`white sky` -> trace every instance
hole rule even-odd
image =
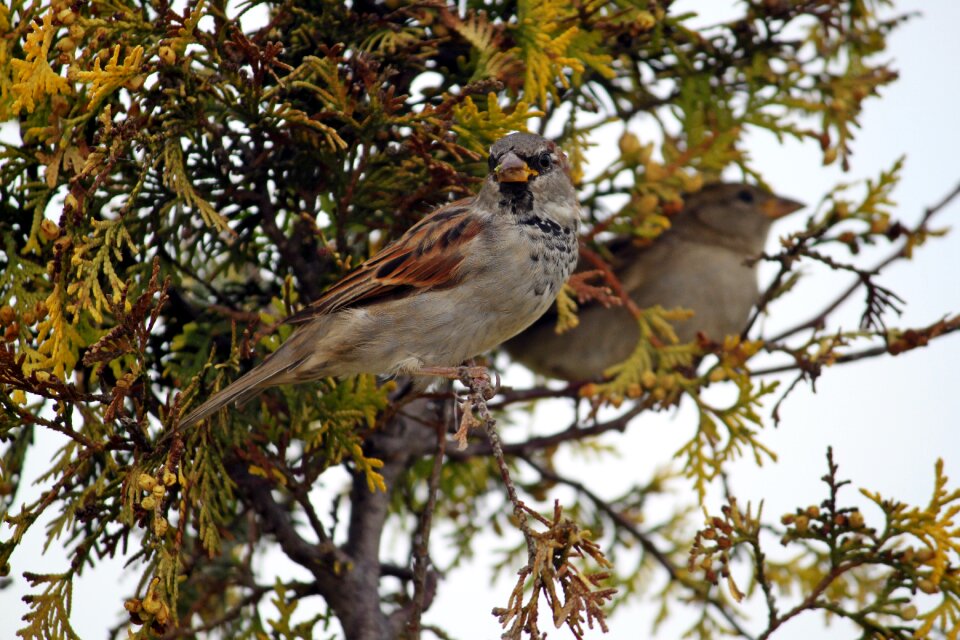
[[[925,504],[931,494],[934,460],[943,455],[948,473],[960,487],[960,437],[957,427],[960,405],[955,362],[960,358],[960,335],[937,340],[933,346],[896,357],[873,359],[828,370],[820,380],[816,395],[803,386],[784,404],[780,428],[767,428],[762,440],[779,454],[779,463],[758,469],[749,458],[733,466],[733,489],[743,502],[764,500],[767,519],[821,499],[826,446],[832,445],[843,477],[853,479],[853,487],[864,487],[916,504]],[[867,105],[855,145],[852,172],[844,174],[834,167],[821,168],[817,149],[788,142],[781,146],[769,136],[752,136],[749,147],[769,184],[780,193],[814,205],[836,182],[875,177],[904,153],[908,154],[901,184],[895,193],[899,218],[912,223],[960,181],[956,155],[960,140],[956,117],[960,96],[960,83],[944,68],[960,59],[960,40],[947,32],[960,22],[960,4],[953,0],[929,0],[924,3],[902,3],[904,8],[921,7],[924,15],[901,28],[891,38],[890,55],[902,78]],[[601,494],[611,495],[632,483],[648,479],[652,469],[664,465],[695,427],[693,412],[687,406],[675,414],[640,416],[625,434],[610,435],[602,440],[621,452],[620,458],[596,463],[563,455],[566,465]],[[954,234],[920,249],[912,262],[897,265],[882,281],[908,301],[901,323],[921,327],[960,309],[960,285],[957,280],[960,239]],[[484,567],[489,559],[479,552],[480,562],[455,571],[440,584],[439,596],[425,618],[465,640],[496,638],[502,633],[489,610],[504,605],[510,579],[491,586]],[[115,561],[86,572],[74,594],[74,624],[81,638],[101,638],[120,618],[120,606],[137,578],[129,573],[118,587],[122,562]],[[26,591],[20,572],[60,572],[67,564],[57,545],[41,558],[41,530],[37,525],[12,560],[13,587],[0,591],[0,640],[13,639],[26,605],[19,599]],[[805,319],[848,282],[829,277],[816,279],[779,312],[792,320]],[[610,621],[611,633],[587,636],[622,640],[648,637],[653,610],[640,604],[623,609]],[[786,625],[775,638],[853,638],[852,630],[837,623],[825,628],[821,617],[806,615]],[[700,11],[705,23],[713,23],[729,10],[732,3],[684,0],[673,7]],[[26,472],[34,477],[60,442],[41,431]],[[938,215],[936,226],[956,226],[960,209],[956,203]],[[678,638],[687,623],[683,619],[662,629],[655,638]],[[775,226],[773,236],[803,225],[802,213]],[[545,409],[537,414],[542,428],[550,431],[557,414]],[[847,306],[842,326],[854,328],[859,304]],[[677,503],[695,499],[688,485],[675,486]],[[266,571],[281,570],[273,553],[263,563]],[[434,534],[434,553],[443,558],[442,535]],[[868,524],[879,525],[879,511],[867,509]],[[611,153],[615,139],[600,145],[597,154]],[[865,504],[853,488],[845,493],[850,501]],[[550,631],[550,638],[570,638],[567,631]],[[504,433],[507,440],[523,437],[518,431]],[[491,551],[500,545],[498,541],[485,541]],[[522,378],[526,374],[516,368],[510,374]],[[406,548],[397,540],[395,552]],[[570,494],[557,493],[567,503]]]

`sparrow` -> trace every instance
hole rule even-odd
[[[566,156],[555,143],[532,133],[513,133],[495,142],[490,149],[488,174],[476,195],[439,207],[331,287],[320,298],[285,320],[296,330],[272,355],[188,414],[180,423],[187,428],[231,403],[243,404],[267,387],[365,373],[381,375],[452,375],[448,369],[495,347],[525,329],[551,306],[558,292],[577,264],[580,209]]]
[[[611,266],[631,299],[641,308],[659,305],[667,309],[680,307],[693,311],[693,318],[673,326],[681,342],[692,342],[699,333],[716,340],[742,331],[759,296],[756,264],[750,265],[746,261],[761,254],[773,221],[804,207],[800,202],[772,194],[756,186],[738,183],[712,183],[687,198],[683,209],[671,220],[673,226],[647,247],[636,246],[629,238],[616,238],[606,246],[612,256]],[[556,314],[550,314],[504,345],[513,358],[535,372],[551,377],[577,381],[602,377],[608,368],[627,359],[636,347],[639,337],[637,322],[624,307],[607,308],[595,303],[580,310],[578,326],[560,336],[554,331]],[[585,264],[579,270],[590,269]]]

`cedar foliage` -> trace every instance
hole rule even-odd
[[[877,271],[857,261],[863,245],[889,245],[901,260],[935,233],[926,222],[909,228],[894,220],[891,196],[901,164],[862,186],[836,188],[771,260],[781,267],[759,310],[792,289],[804,263],[856,274],[865,297],[861,328],[827,331],[823,321],[777,336],[678,345],[670,323],[684,317],[683,310],[637,309],[642,338],[632,357],[589,385],[504,391],[490,407],[501,410],[550,395],[620,409],[621,417],[601,423],[593,410],[572,428],[503,445],[506,466],[535,473],[508,518],[492,447],[481,439],[437,459],[437,435],[451,422],[444,399],[404,397],[402,383],[366,377],[281,388],[193,430],[179,430],[178,415],[278,346],[291,330],[279,322],[439,203],[470,193],[486,171],[485,150],[498,136],[531,126],[555,133],[572,160],[585,211],[587,247],[603,231],[655,242],[686,194],[726,169],[762,181],[742,144],[746,131],[761,129],[819,146],[825,162],[850,166],[859,113],[897,75],[883,56],[887,35],[901,23],[884,0],[750,0],[739,19],[697,32],[666,0],[521,0],[517,2],[271,1],[12,0],[0,6],[0,120],[17,120],[22,143],[0,148],[0,510],[9,529],[0,543],[2,571],[42,513],[54,514],[46,535],[64,545],[72,559],[60,574],[23,573],[33,592],[17,635],[23,638],[73,638],[70,589],[76,576],[119,554],[142,576],[135,594],[110,594],[104,610],[126,609],[113,634],[146,637],[306,638],[340,633],[352,638],[467,637],[464,630],[431,627],[430,604],[444,581],[463,577],[429,563],[430,520],[450,526],[459,558],[469,557],[475,535],[492,529],[514,548],[495,563],[521,579],[495,611],[509,638],[539,637],[546,618],[579,638],[606,625],[615,606],[637,597],[658,600],[664,618],[681,599],[699,609],[691,636],[766,637],[803,610],[821,609],[855,622],[867,637],[955,637],[959,630],[957,496],[938,466],[931,504],[915,508],[866,492],[887,518],[874,524],[841,502],[843,482],[831,457],[826,500],[769,523],[734,499],[690,540],[686,508],[664,523],[644,520],[644,501],[665,489],[663,474],[604,501],[580,478],[552,464],[558,447],[590,446],[590,436],[626,427],[630,417],[692,401],[700,421],[677,455],[694,503],[737,456],[774,457],[763,443],[761,401],[784,391],[757,374],[751,360],[760,352],[786,355],[798,382],[815,380],[823,367],[853,359],[901,353],[958,329],[957,315],[918,328],[887,326],[899,298],[876,282]],[[37,430],[56,431],[63,444],[42,479],[40,499],[16,506],[23,465]],[[263,581],[251,559],[273,545],[306,570],[312,579]],[[585,181],[584,161],[597,125],[623,123],[619,149]],[[380,561],[380,534],[396,524],[411,532],[410,554],[399,566]],[[580,279],[560,297],[561,326],[573,325],[576,304],[604,292]],[[760,530],[776,530],[798,553],[790,563],[769,562],[761,549]],[[347,469],[354,480],[331,504],[310,489],[336,467]],[[768,621],[747,621],[731,601],[758,589],[768,605]],[[700,391],[719,384],[736,387],[736,401],[716,407]],[[642,143],[629,128],[644,119],[662,127],[662,141]],[[576,489],[576,503],[551,506],[550,489],[559,483]],[[753,565],[751,587],[736,585],[728,568],[736,561]],[[778,599],[791,590],[806,595],[799,608],[783,611]],[[642,591],[651,571],[668,577],[661,593]],[[267,24],[245,29],[239,16],[260,10]],[[638,567],[628,556],[634,543],[644,550]]]

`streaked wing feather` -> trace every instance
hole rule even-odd
[[[442,207],[421,220],[393,243],[387,246],[329,289],[318,299],[302,310],[286,319],[288,323],[301,324],[315,317],[361,304],[402,295],[411,290],[447,287],[459,281],[459,269],[469,251],[468,246],[482,230],[482,219],[469,214],[471,199],[464,199]]]

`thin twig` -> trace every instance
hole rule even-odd
[[[437,446],[428,487],[428,499],[423,511],[415,538],[413,553],[413,582],[414,586],[413,607],[407,627],[410,638],[414,640],[420,638],[421,624],[421,617],[424,610],[426,587],[427,570],[429,562],[429,540],[432,527],[432,518],[435,510],[446,446],[446,434],[445,424],[441,423],[437,429]],[[449,417],[454,418],[455,413],[451,411]],[[448,406],[454,406],[452,401]]]
[[[532,567],[536,556],[536,543],[535,536],[527,521],[526,505],[519,499],[515,485],[512,480],[505,458],[501,441],[496,428],[496,421],[492,416],[486,401],[494,395],[489,379],[467,376],[460,379],[470,389],[468,400],[473,411],[475,411],[486,433],[495,459],[510,500],[519,527],[524,536],[528,552],[528,561]]]
[[[630,296],[625,290],[619,279],[608,264],[598,255],[581,241],[579,248],[579,256],[588,262],[593,268],[602,272],[606,282],[622,302],[624,307],[637,319],[643,313]]]
[[[525,402],[547,398],[567,398],[576,399],[580,397],[579,393],[581,388],[589,383],[586,381],[573,381],[566,384],[562,389],[552,389],[547,386],[536,386],[526,389],[517,389],[509,387],[502,388],[498,394],[498,401],[489,403],[490,409],[496,411],[518,402]]]
[[[882,355],[896,355],[926,345],[926,342],[893,352],[889,345],[879,345],[847,353],[836,355],[832,360],[832,364],[839,364],[876,357]],[[812,364],[804,361],[797,361],[787,364],[773,365],[751,371],[752,375],[769,375],[791,371],[799,369],[804,370]],[[935,334],[926,335],[927,340],[933,340],[960,331],[960,323],[953,317],[942,323],[936,323],[930,326],[945,325]],[[929,330],[929,326],[918,330],[909,330],[902,333],[909,333],[909,331],[916,331],[921,332]],[[772,351],[776,349],[776,345],[769,345]]]
[[[641,405],[634,405],[628,411],[614,419],[607,422],[597,423],[588,427],[581,427],[576,424],[565,429],[552,434],[530,438],[521,442],[501,444],[502,450],[505,454],[520,456],[526,455],[536,451],[545,449],[567,441],[576,440],[599,435],[613,431],[623,432],[632,419],[647,409]],[[492,451],[491,445],[479,442],[471,445],[463,451],[451,452],[450,457],[454,459],[462,459],[479,456],[489,455]]]
[[[844,363],[864,359],[875,357],[881,355],[887,354],[888,350],[886,346],[876,346],[861,350],[844,354],[837,355],[833,361],[834,364]],[[750,371],[753,376],[770,375],[792,371],[805,368],[799,363],[795,362],[790,364],[774,365]]]
[[[807,320],[785,330],[767,339],[768,342],[776,342],[804,330],[821,326],[829,315],[834,311],[866,282],[861,276],[856,281],[846,289],[817,314]],[[908,232],[908,238],[924,230],[932,217],[942,210],[952,201],[960,195],[960,182],[953,189],[936,204],[926,209],[920,221],[913,229]],[[907,240],[893,253],[866,272],[871,273],[878,273],[893,262],[906,256],[909,240]],[[778,285],[783,273],[783,269],[761,298],[762,303],[768,297],[772,289]],[[763,303],[756,309],[748,324],[748,328],[752,326],[758,317],[763,311]]]

